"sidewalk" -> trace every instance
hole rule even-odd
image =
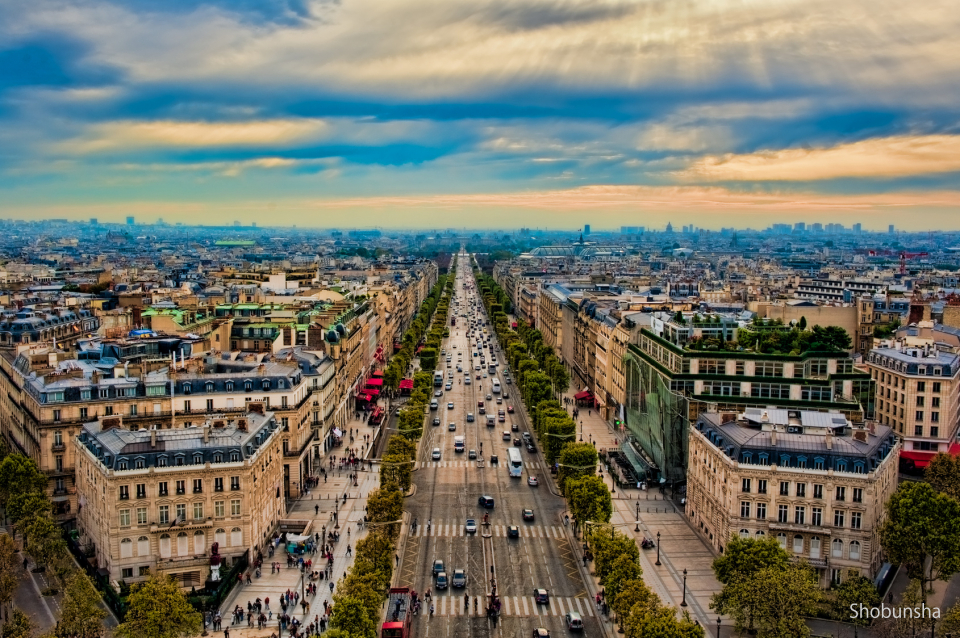
[[[686,611],[703,626],[711,636],[716,634],[717,615],[709,609],[711,595],[722,588],[712,573],[713,552],[697,535],[687,523],[682,508],[655,490],[619,489],[614,485],[605,464],[605,455],[601,455],[602,478],[611,490],[614,508],[611,522],[623,533],[633,536],[638,543],[645,536],[655,541],[659,531],[659,557],[661,565],[657,566],[657,549],[640,550],[644,582],[667,604],[679,607],[684,598],[684,570],[686,570]],[[622,438],[599,414],[598,410],[582,407],[576,420],[578,425],[578,441],[593,442],[598,451],[620,446]],[[727,636],[732,629],[727,619],[723,619],[722,635]],[[562,395],[571,399],[571,404],[566,408],[572,412],[573,390]],[[640,532],[636,531],[638,519]]]
[[[318,592],[314,595],[305,595],[310,607],[305,615],[299,605],[287,608],[287,613],[307,625],[317,616],[323,615],[323,602],[333,603],[329,583],[336,584],[352,564],[355,556],[356,541],[366,536],[367,529],[358,530],[358,522],[364,518],[367,494],[379,487],[379,467],[375,464],[372,469],[359,471],[358,486],[348,479],[349,471],[327,470],[327,479],[293,502],[286,515],[288,519],[313,521],[310,530],[312,534],[320,533],[324,525],[328,532],[335,530],[334,512],[338,510],[340,541],[334,545],[333,573],[329,580],[315,581]],[[280,596],[288,590],[304,593],[300,570],[286,567],[286,549],[278,545],[272,557],[265,553],[260,578],[253,577],[252,583],[235,586],[220,608],[224,629],[230,629],[231,638],[269,637],[273,632],[279,634],[278,621]],[[238,604],[246,611],[247,602],[254,602],[257,598],[270,600],[269,610],[273,615],[264,629],[248,628],[245,618],[242,624],[232,625],[232,611]],[[347,456],[349,447],[357,447],[359,454],[363,434],[375,434],[377,429],[353,418],[347,426],[347,437],[343,447],[331,449],[322,459],[325,468],[330,457]],[[304,558],[313,560],[315,570],[326,564],[319,553],[315,555],[306,554]],[[349,444],[349,430],[359,428],[361,435],[353,444]],[[271,574],[271,562],[280,562],[280,570]],[[354,550],[350,556],[345,555],[348,544]],[[366,459],[370,451],[369,447],[360,456]],[[343,505],[343,494],[347,495],[346,505]],[[265,605],[263,613],[270,616]],[[335,507],[338,499],[342,507]]]

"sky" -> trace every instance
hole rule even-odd
[[[960,15],[954,1],[848,0],[150,0],[109,1],[0,0],[0,218],[157,221],[210,224],[249,223],[319,227],[514,228],[523,226],[562,229],[681,225],[763,228],[774,222],[861,223],[869,229],[960,230]]]

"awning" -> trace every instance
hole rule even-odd
[[[380,390],[379,389],[371,388],[365,388],[364,391],[367,395],[372,396],[378,396],[380,392]]]
[[[589,390],[584,390],[574,395],[575,400],[583,400],[593,398],[593,393]]]
[[[382,378],[383,376],[383,371],[377,370],[372,373],[374,377]]]
[[[372,378],[368,380],[367,379],[366,385],[369,386],[373,386],[378,387],[383,385],[383,379],[381,378]]]
[[[300,543],[312,539],[312,536],[308,535],[289,534],[289,532],[286,536],[287,541],[290,542]]]
[[[399,388],[402,389],[413,389],[414,383],[412,379],[404,379],[400,381]]]
[[[383,408],[378,406],[373,412],[372,415],[374,417],[379,417],[382,413],[383,415]]]
[[[370,401],[372,397],[369,394],[359,393],[356,395],[356,399],[362,401]]]
[[[912,461],[914,466],[919,469],[925,468],[936,454],[936,452],[916,451],[901,451],[900,454],[901,459]]]

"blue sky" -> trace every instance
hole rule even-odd
[[[837,221],[884,229],[889,222],[906,229],[960,228],[960,116],[960,14],[949,2],[872,0],[634,0],[269,0],[74,2],[0,0],[0,217],[120,220],[125,216],[195,223],[251,222],[316,226],[448,227],[547,226],[562,228],[679,224],[762,227],[773,221]]]

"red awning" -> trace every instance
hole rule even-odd
[[[364,388],[363,392],[369,395],[374,396],[378,396],[380,391],[377,389],[367,387],[369,388]]]
[[[585,390],[575,394],[574,398],[577,400],[583,400],[593,398],[593,393],[589,390]]]
[[[382,378],[383,376],[383,371],[378,370],[373,372],[373,376],[376,377]]]
[[[400,381],[399,388],[402,389],[413,389],[414,383],[412,379],[404,379]]]
[[[377,406],[371,415],[375,418],[383,414],[383,408],[379,406]]]
[[[383,379],[381,378],[372,378],[366,381],[367,386],[376,386],[378,387],[383,385]]]
[[[358,393],[356,396],[356,399],[362,401],[370,401],[372,397],[370,395],[362,393]]]

